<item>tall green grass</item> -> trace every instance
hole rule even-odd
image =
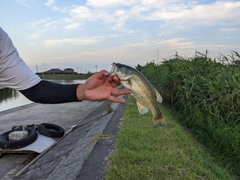
[[[138,65],[137,67],[150,81],[159,91],[163,95],[164,103],[169,105],[179,113],[182,125],[186,126],[197,138],[200,142],[210,149],[215,158],[216,161],[233,172],[238,176],[240,176],[240,65],[238,66],[234,64],[235,60],[240,59],[238,52],[232,52],[232,54],[228,57],[221,55],[220,57],[212,59],[201,54],[192,58],[187,58],[178,56],[173,60],[170,59],[166,60],[160,65],[151,62],[142,67]]]

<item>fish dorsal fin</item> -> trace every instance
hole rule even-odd
[[[160,103],[164,102],[163,101],[163,99],[159,92],[154,88],[156,96],[157,101]]]
[[[149,109],[141,104],[137,102],[138,110],[140,114],[145,114],[149,112]]]

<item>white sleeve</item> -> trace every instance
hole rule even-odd
[[[33,72],[25,63],[19,55],[11,40],[7,34],[7,33],[3,31],[0,26],[0,89],[5,88],[10,88],[18,90],[24,90],[29,88],[35,85],[41,81],[40,77]]]

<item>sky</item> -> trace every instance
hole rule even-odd
[[[217,57],[220,53],[226,55],[230,54],[232,50],[240,53],[240,1],[234,0],[231,1],[197,0],[190,1],[184,0],[71,0],[0,0],[0,27],[9,35],[22,58],[33,71],[43,72],[52,68],[73,68],[77,73],[94,72],[104,69],[110,71],[112,62],[122,63],[131,66],[144,65],[148,62],[153,61],[160,64],[164,59],[172,58],[177,53],[182,56],[193,57],[196,50],[204,54],[208,49],[208,55],[212,57]]]

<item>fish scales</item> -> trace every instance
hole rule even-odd
[[[129,89],[133,94],[133,95],[137,101],[138,102],[143,105],[146,104],[150,104],[148,105],[153,107],[149,107],[150,111],[151,109],[154,117],[158,116],[158,114],[162,114],[161,113],[157,107],[158,106],[157,103],[155,92],[151,86],[153,86],[148,82],[149,81],[141,76],[134,75],[129,81],[131,81],[132,87],[133,88]]]
[[[160,110],[158,106],[158,102],[162,102],[162,98],[160,94],[152,85],[148,80],[142,73],[135,69],[129,66],[118,63],[113,63],[113,65],[112,69],[110,73],[110,76],[117,75],[120,80],[122,85],[126,88],[130,90],[132,94],[135,98],[137,102],[139,113],[144,114],[146,113],[150,110],[153,116],[152,120],[154,128],[160,125],[162,126],[166,126],[165,116],[163,114]]]

